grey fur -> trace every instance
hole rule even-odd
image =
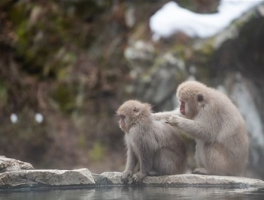
[[[196,140],[196,151],[195,156],[198,168],[193,171],[193,173],[203,174],[226,175],[241,175],[247,163],[249,147],[249,143],[244,120],[236,107],[227,96],[222,93],[195,81],[186,81],[179,86],[177,90],[177,97],[180,102],[184,102],[188,108],[185,116],[184,117],[173,114],[164,115],[160,118],[165,118],[168,123],[175,126]]]
[[[146,175],[166,175],[184,173],[186,162],[186,151],[184,143],[178,135],[176,129],[167,123],[153,119],[150,105],[133,100],[129,100],[119,107],[117,114],[122,117],[123,115],[125,126],[120,125],[120,127],[125,133],[125,141],[127,149],[127,161],[125,170],[122,175],[122,179],[125,183],[133,173],[136,165],[139,163],[139,171],[133,177],[134,182],[140,182]]]

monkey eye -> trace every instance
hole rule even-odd
[[[120,119],[124,120],[125,118],[125,116],[123,115],[118,115]]]
[[[137,113],[138,111],[139,113],[139,108],[136,107],[132,110]]]
[[[185,102],[183,100],[179,100],[179,105],[183,106],[184,104],[185,106]]]
[[[198,102],[202,102],[204,100],[203,95],[199,94],[197,96],[197,100]]]

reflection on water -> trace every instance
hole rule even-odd
[[[177,199],[194,200],[202,200],[207,199],[214,200],[218,199],[237,200],[249,199],[254,200],[264,200],[264,190],[258,190],[253,188],[249,189],[231,189],[209,188],[160,188],[156,187],[128,188],[115,187],[113,188],[105,188],[87,189],[65,190],[52,190],[38,191],[16,192],[0,192],[0,200],[64,200],[125,200],[123,199],[132,200],[173,200]]]

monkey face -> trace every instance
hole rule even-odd
[[[143,120],[141,119],[147,118],[144,116],[150,116],[151,114],[151,106],[148,104],[139,102],[139,101],[134,100],[130,100],[128,101],[127,101],[119,107],[117,111],[117,115],[119,116],[119,126],[125,133],[129,132],[130,128],[136,124],[141,122]]]
[[[185,104],[185,102],[184,101],[180,101],[180,112],[182,115],[186,115]]]
[[[186,117],[186,118],[193,119],[200,112],[202,112],[202,108],[204,107],[205,103],[206,86],[201,84],[194,81],[188,81],[183,83],[178,87],[176,96],[179,100],[180,108],[180,113]]]
[[[191,97],[183,100],[182,99],[179,101],[180,107],[179,105],[180,111],[180,113],[187,118],[192,119],[196,116],[199,111],[199,106],[197,102],[192,98]]]
[[[188,117],[190,114],[190,110],[188,104],[189,106],[188,101],[181,100],[179,104],[180,104],[180,113],[185,116]]]
[[[127,130],[125,122],[125,116],[123,115],[119,115],[119,126],[125,133]]]

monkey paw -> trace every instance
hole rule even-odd
[[[161,115],[157,114],[158,113],[153,113],[152,115],[155,120],[161,120],[162,119]]]
[[[153,170],[152,170],[148,172],[148,176],[158,176],[159,174],[157,171]]]
[[[127,183],[130,176],[131,178],[132,175],[132,171],[124,171],[121,176],[121,181]]]
[[[208,175],[208,173],[206,169],[204,168],[197,168],[193,170],[192,174],[199,174],[204,175]]]
[[[137,183],[137,184],[141,182],[142,182],[142,181],[147,175],[143,173],[139,172],[133,175],[133,183]]]
[[[176,126],[178,123],[178,116],[173,115],[171,116],[166,119],[166,123],[171,124],[169,125]]]

